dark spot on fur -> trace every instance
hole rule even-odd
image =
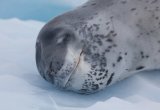
[[[91,69],[95,69],[97,65],[93,65],[92,64]]]
[[[146,35],[150,35],[149,31],[148,33],[147,31]]]
[[[90,27],[89,26],[87,30],[90,31],[92,31],[90,30],[94,27],[91,26]]]
[[[111,30],[110,33],[113,34],[114,32],[114,30]]]
[[[159,19],[158,15],[157,17],[155,17],[156,20],[160,20]]]
[[[153,33],[154,31],[155,30],[150,30],[150,33]]]
[[[100,72],[105,72],[105,69],[101,68],[103,69],[100,69]]]
[[[98,78],[96,78],[97,81],[102,80],[102,77]]]
[[[112,39],[108,39],[105,41],[109,42],[113,42],[113,40]]]
[[[92,16],[88,19],[92,20],[94,17]]]
[[[110,23],[111,22],[107,22],[106,25],[109,25]]]
[[[92,78],[92,75],[90,74],[88,74],[88,77]]]
[[[100,61],[100,66],[102,67],[106,67],[108,65],[106,63],[107,61],[105,57],[103,57]]]
[[[96,54],[92,55],[92,59],[94,60],[98,60],[100,56],[100,54],[98,53],[94,53]]]
[[[119,56],[117,60],[117,62],[120,62],[122,60],[122,56]]]
[[[99,89],[99,85],[97,84],[93,84],[92,86],[92,90],[98,90]]]
[[[93,6],[97,4],[95,3],[90,4]]]
[[[102,78],[105,79],[108,75],[106,72]]]
[[[149,58],[149,55],[146,55],[146,58]]]
[[[144,66],[140,66],[136,68],[136,70],[140,70],[144,68]]]
[[[147,8],[149,7],[144,7],[145,10],[149,9]]]
[[[95,13],[95,15],[98,15],[98,13]]]
[[[142,50],[140,53],[141,54],[141,58],[144,58],[144,54]]]
[[[140,33],[140,36],[144,34],[142,33]]]
[[[99,77],[100,76],[104,73],[99,73]]]
[[[110,52],[110,50],[108,49],[106,49],[105,52]]]
[[[103,42],[99,39],[98,38],[97,45],[98,43],[100,47],[101,46],[103,45]]]
[[[99,29],[99,24],[93,24],[93,25],[96,29],[97,32]]]
[[[132,8],[131,11],[135,11],[136,9],[137,8]]]
[[[93,75],[96,76],[97,75],[97,71],[96,73],[95,71]]]
[[[114,32],[113,37],[117,36],[117,33],[115,33]]]
[[[87,6],[88,5],[84,5],[83,7],[82,5],[82,8],[86,8]]]
[[[112,81],[114,74],[115,73],[112,73],[108,81],[107,80],[107,85],[109,85]]]
[[[108,46],[109,49],[113,48],[111,47],[113,46]]]
[[[128,2],[126,1],[121,1],[122,4],[126,4]]]
[[[96,72],[100,70],[96,69],[95,69]]]
[[[159,7],[155,7],[157,8],[154,10],[159,11]]]
[[[117,47],[117,45],[115,44],[113,44],[113,47]]]
[[[114,17],[115,16],[111,16],[110,19],[113,19]]]
[[[154,0],[150,3],[152,4],[156,3],[158,0]]]
[[[115,67],[115,63],[113,63],[112,66]]]

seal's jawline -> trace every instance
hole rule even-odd
[[[66,88],[67,85],[73,74],[75,74],[76,71],[80,63],[82,54],[83,54],[83,49],[82,49],[80,54],[78,58],[78,60],[75,67],[73,69],[70,75],[64,84],[64,88]]]

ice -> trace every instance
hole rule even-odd
[[[35,60],[35,44],[37,35],[44,23],[36,21],[22,21],[15,18],[6,20],[2,19],[0,21],[0,110],[160,110],[160,71],[149,71],[143,72],[128,78],[109,87],[104,90],[94,94],[90,95],[82,95],[71,92],[66,91],[62,91],[56,88],[49,83],[44,80],[39,74],[36,67]]]

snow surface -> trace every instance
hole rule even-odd
[[[44,23],[35,21],[22,21],[17,19],[13,19],[5,20],[1,19],[0,22],[0,110],[160,110],[160,71],[153,71],[140,73],[127,79],[120,82],[100,92],[90,95],[82,95],[70,92],[64,91],[59,90],[41,78],[36,68],[35,61],[35,44],[37,35]]]

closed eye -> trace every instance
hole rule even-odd
[[[61,38],[57,39],[57,44],[59,44],[63,42],[64,38],[65,37],[59,37]]]
[[[74,38],[71,38],[71,34],[67,33],[64,34],[64,33],[60,36],[58,36],[56,43],[58,44],[63,43],[67,43]]]

